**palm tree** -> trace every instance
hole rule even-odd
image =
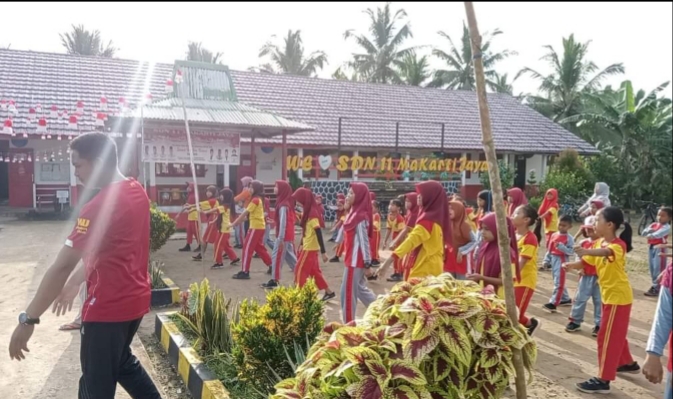
[[[99,30],[87,31],[83,25],[76,26],[72,24],[72,31],[61,34],[59,34],[63,47],[65,47],[68,54],[74,54],[107,57],[109,58],[114,57],[115,53],[118,49],[112,46],[112,41],[108,42],[107,46],[104,46]]]
[[[363,77],[347,65],[337,68],[333,74],[332,73],[332,78],[338,80],[352,81],[354,82],[363,81],[367,81]]]
[[[189,61],[194,61],[206,63],[218,64],[222,63],[220,58],[222,57],[223,53],[219,52],[214,54],[209,50],[203,47],[201,42],[191,42],[191,40],[188,44],[188,50],[186,54],[186,59]]]
[[[397,66],[399,75],[402,82],[407,85],[416,86],[422,86],[430,77],[429,66],[427,56],[423,56],[419,58],[415,51],[408,52],[410,53],[405,54],[401,61],[396,61],[395,64]]]
[[[389,2],[382,8],[378,7],[376,11],[371,9],[364,10],[370,20],[369,32],[371,39],[363,34],[355,34],[350,29],[343,34],[345,39],[352,38],[361,47],[363,52],[353,54],[353,59],[349,64],[361,76],[366,77],[367,82],[387,83],[402,83],[399,72],[395,67],[396,63],[401,61],[412,49],[399,49],[407,38],[412,37],[412,33],[408,22],[399,27],[398,26],[407,16],[406,12],[401,8],[392,15]]]
[[[493,89],[498,93],[503,93],[513,95],[513,87],[511,82],[508,82],[508,74],[499,75],[497,72],[492,80],[492,84],[494,85]]]
[[[280,46],[268,41],[260,50],[259,57],[264,57],[269,56],[271,63],[264,64],[260,68],[267,71],[305,76],[315,76],[318,70],[320,70],[328,63],[327,56],[323,51],[314,51],[305,59],[303,43],[300,30],[294,31],[288,29],[288,33],[284,40],[284,45]]]
[[[442,31],[438,32],[440,36],[448,40],[450,47],[448,52],[437,48],[433,50],[432,54],[446,63],[450,69],[440,69],[435,71],[432,81],[429,86],[457,90],[465,90],[476,91],[476,83],[472,60],[473,58],[469,30],[465,24],[463,24],[463,32],[460,43],[460,47],[456,46],[450,36],[446,33]],[[491,51],[491,45],[493,38],[503,33],[497,29],[492,32],[485,32],[483,35],[482,52],[485,74],[488,87],[492,90],[497,91],[497,85],[494,81],[497,75],[494,69],[498,63],[512,55],[516,55],[516,51],[504,50],[500,52],[495,52]]]
[[[542,58],[552,67],[552,74],[544,75],[530,68],[526,67],[517,74],[517,78],[525,73],[540,82],[539,90],[543,96],[527,96],[527,102],[535,109],[557,122],[573,115],[577,115],[581,110],[581,100],[583,95],[599,89],[603,80],[609,76],[624,73],[624,66],[620,63],[613,64],[600,71],[597,65],[587,59],[588,47],[591,42],[579,43],[575,39],[573,34],[567,38],[563,38],[563,54],[559,55],[551,45],[544,46],[548,52]]]

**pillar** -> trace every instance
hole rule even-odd
[[[230,166],[229,164],[225,164],[224,167],[224,187],[229,187],[230,185]]]
[[[539,185],[542,181],[543,181],[546,175],[548,159],[548,155],[544,154],[546,155],[542,155],[542,157],[541,168],[540,173],[537,179]]]
[[[466,185],[467,181],[466,173],[467,173],[464,169],[461,173],[461,184],[460,193],[463,198],[467,198],[467,189]],[[466,154],[465,152],[461,154],[461,158],[466,158],[467,156],[467,152]]]
[[[257,173],[255,146],[255,139],[254,132],[251,138],[251,144],[250,142],[251,148],[251,166],[252,172],[251,176],[255,179],[256,179],[256,171]]]
[[[282,136],[282,146],[281,148],[282,152],[281,159],[282,157],[281,179],[285,181],[289,180],[288,179],[287,174],[287,135],[285,131],[283,131]]]
[[[148,162],[149,169],[148,173],[149,181],[148,196],[152,202],[157,202],[158,198],[157,194],[156,179],[156,162]]]
[[[72,150],[70,153],[69,176],[70,174],[70,206],[72,210],[78,205],[77,200],[78,202],[78,192],[77,179],[75,175],[75,168],[72,164]]]
[[[405,165],[409,166],[410,154],[407,150],[405,157]],[[409,169],[407,167],[404,172],[405,175],[404,180],[405,182],[409,182],[409,176],[408,178],[409,173]]]
[[[297,175],[299,179],[303,181],[303,169],[302,165],[303,165],[302,161],[303,155],[303,148],[298,148],[297,150],[297,154],[299,162],[299,167],[297,171]]]
[[[358,169],[354,169],[352,172],[352,180],[354,181],[358,181],[358,174],[359,170]],[[350,159],[353,159],[359,156],[359,152],[358,150],[354,150],[352,154],[352,158]]]

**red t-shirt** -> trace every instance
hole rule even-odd
[[[100,190],[99,194],[83,206],[74,229],[66,241],[65,245],[81,251],[86,272],[87,298],[82,309],[82,320],[86,322],[119,322],[135,320],[140,318],[149,311],[151,292],[148,270],[150,227],[150,207],[149,200],[142,186],[136,180],[131,179],[113,183]]]

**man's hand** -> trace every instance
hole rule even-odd
[[[655,384],[662,382],[663,378],[663,368],[659,357],[653,355],[649,353],[646,356],[645,362],[643,366],[642,371],[648,381]]]
[[[27,344],[33,333],[34,329],[34,325],[25,325],[19,324],[15,329],[12,335],[9,347],[9,351],[10,359],[15,359],[20,361],[26,358],[24,352],[30,352],[27,346]]]
[[[321,255],[323,262],[323,263],[327,263],[329,259],[326,253],[322,253]]]
[[[63,289],[59,295],[54,301],[52,308],[52,313],[56,313],[56,316],[65,315],[65,313],[71,311],[73,306],[74,300],[77,296],[79,292],[80,286],[74,286],[71,284],[66,284]]]
[[[482,280],[482,276],[479,274],[468,274],[466,275],[466,279],[467,279],[474,282],[479,282]]]

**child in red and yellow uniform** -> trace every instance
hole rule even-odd
[[[544,224],[545,240],[547,248],[549,248],[549,244],[551,240],[551,236],[557,231],[559,206],[558,201],[558,191],[552,187],[546,193],[543,201],[538,210],[540,224]]]
[[[598,376],[576,385],[578,390],[587,393],[610,393],[610,381],[614,381],[617,372],[636,373],[641,369],[631,356],[627,339],[631,309],[633,301],[633,292],[626,271],[626,254],[632,249],[631,242],[632,231],[630,225],[624,222],[624,216],[621,210],[615,207],[607,207],[597,213],[596,232],[602,238],[596,241],[592,249],[577,248],[576,252],[579,257],[592,256],[597,258],[596,267],[602,300],[602,316],[600,329],[597,340],[598,350],[599,371]],[[617,238],[617,230],[624,224],[624,232]]]
[[[215,225],[218,218],[217,209],[219,205],[217,200],[218,192],[217,187],[211,185],[206,188],[206,200],[200,202],[200,209],[202,213],[207,215],[207,226],[202,239],[201,251],[196,255],[191,258],[195,261],[201,261],[209,243],[214,245],[219,235],[218,227]],[[196,211],[195,206],[193,211]]]
[[[221,269],[223,266],[223,254],[225,253],[230,260],[232,266],[236,264],[240,261],[237,255],[230,244],[231,222],[232,212],[235,216],[235,204],[233,200],[234,196],[230,189],[226,188],[220,191],[219,200],[219,204],[217,211],[219,214],[215,223],[219,228],[219,235],[215,246],[214,257],[215,264],[210,269]]]
[[[410,256],[409,263],[411,267],[405,279],[430,276],[437,276],[442,273],[444,261],[444,248],[448,245],[452,245],[452,228],[449,213],[447,196],[441,184],[431,180],[416,184],[417,200],[420,211],[414,228],[406,237],[402,243],[393,251],[393,256],[385,261],[383,267],[388,267],[394,260],[398,260],[409,254]]]
[[[263,198],[264,187],[262,182],[253,179],[249,189],[251,192],[251,201],[246,209],[236,220],[232,225],[235,227],[243,223],[245,219],[249,216],[250,229],[248,233],[245,237],[242,256],[242,270],[233,276],[234,279],[249,279],[249,272],[253,254],[256,253],[271,272],[272,261],[263,241],[265,232],[265,222]]]
[[[247,208],[252,198],[250,189],[250,185],[253,180],[251,176],[246,176],[241,178],[242,188],[241,192],[234,198],[235,204],[241,204],[243,208]],[[245,219],[244,224],[234,227],[238,229],[242,241],[245,241],[245,236],[249,228],[249,221]]]
[[[514,283],[516,302],[519,313],[519,323],[525,326],[528,330],[529,335],[533,335],[541,323],[535,318],[528,318],[525,314],[536,288],[537,280],[537,269],[536,265],[539,245],[539,236],[529,230],[535,225],[538,215],[536,211],[531,205],[523,205],[515,209],[512,218],[512,222],[516,229],[519,258],[518,262],[521,276],[521,280]]]
[[[313,278],[319,290],[324,290],[325,294],[321,300],[325,301],[333,299],[336,295],[329,287],[322,274],[319,261],[318,251],[320,251],[323,262],[327,262],[327,257],[320,225],[319,208],[311,191],[306,188],[299,188],[291,195],[295,202],[303,208],[302,213],[302,218],[300,224],[302,228],[302,246],[299,253],[299,257],[295,269],[295,282],[298,287],[303,287],[309,278]]]
[[[446,247],[444,271],[450,273],[458,280],[464,280],[466,275],[472,272],[472,268],[470,255],[477,244],[476,236],[473,232],[468,222],[465,207],[461,201],[449,201],[449,214],[452,224],[452,244]]]
[[[405,227],[389,246],[389,249],[394,251],[414,229],[416,225],[419,212],[418,201],[418,194],[415,192],[404,194],[405,208]],[[403,279],[406,280],[409,278],[409,274],[413,265],[413,261],[411,254],[408,254],[399,260],[403,271]]]
[[[386,235],[383,244],[383,248],[385,248],[390,240],[396,242],[398,237],[405,228],[405,222],[404,218],[401,214],[401,210],[403,206],[401,199],[394,199],[389,202],[387,221]],[[404,277],[403,260],[399,259],[394,261],[394,272],[386,281],[397,282],[402,281]],[[385,276],[385,270],[381,267],[377,274],[378,275]]]
[[[379,250],[381,235],[381,216],[379,212],[379,206],[378,201],[372,200],[373,222],[373,234],[371,238],[370,247],[371,252],[372,266],[376,266],[380,265],[379,258]]]
[[[491,212],[481,219],[481,233],[482,241],[480,246],[477,251],[476,267],[478,268],[479,273],[468,274],[466,279],[479,283],[484,287],[489,285],[493,286],[498,296],[504,299],[504,290],[502,286],[502,268],[499,251],[497,235],[496,218],[495,213]],[[521,276],[520,269],[518,266],[519,256],[515,229],[509,216],[507,219],[508,236],[510,237],[510,259],[511,263],[508,266],[512,268],[515,282],[521,282]]]
[[[524,192],[519,187],[515,187],[510,189],[506,191],[507,198],[506,207],[509,217],[511,218],[518,207],[523,205],[527,205],[528,201]]]
[[[337,203],[337,207],[338,209],[341,205],[342,211],[339,218],[333,228],[333,230],[337,233],[334,242],[335,240],[336,245],[334,249],[335,256],[328,261],[331,263],[336,263],[340,262],[340,258],[343,254],[345,248],[344,237],[343,225],[345,221],[348,214],[349,207],[343,198],[343,200],[339,199]]]
[[[195,237],[198,245],[197,251],[200,251],[200,237],[198,215],[195,207],[196,203],[196,198],[195,187],[193,183],[188,183],[187,188],[188,197],[186,202],[183,206],[182,211],[188,211],[186,234],[187,232],[186,241],[186,246],[178,250],[181,252],[187,252],[191,251],[191,245]]]
[[[482,219],[487,215],[493,211],[493,207],[492,194],[490,190],[484,190],[478,193],[477,199],[477,203],[478,207],[477,213],[475,217],[475,223],[479,226]]]

